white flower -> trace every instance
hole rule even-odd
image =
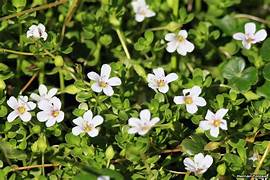
[[[245,26],[245,33],[243,33],[239,32],[234,34],[233,37],[236,40],[241,40],[244,47],[244,48],[249,49],[250,49],[251,45],[262,41],[267,37],[267,32],[263,29],[262,29],[257,32],[256,31],[256,25],[253,23],[246,23]]]
[[[135,19],[137,22],[141,22],[147,17],[151,17],[155,16],[155,12],[153,12],[153,11],[148,8],[150,7],[146,4],[145,0],[133,0],[131,4],[136,15],[135,14]]]
[[[140,112],[140,119],[138,118],[130,118],[128,121],[129,126],[131,126],[131,127],[128,131],[129,134],[133,134],[138,133],[140,135],[145,135],[154,125],[160,121],[161,120],[157,117],[151,119],[151,114],[149,110],[147,109],[145,109]]]
[[[38,39],[43,38],[44,42],[47,39],[48,35],[45,30],[45,26],[44,25],[40,23],[41,24],[36,25],[32,25],[27,32],[27,38],[31,37],[36,38]]]
[[[110,180],[110,177],[108,176],[100,176],[96,179],[99,180]]]
[[[8,122],[12,122],[13,121],[19,116],[21,120],[25,122],[30,121],[32,116],[30,112],[27,112],[35,109],[36,105],[36,104],[32,102],[28,102],[28,97],[26,96],[20,96],[19,95],[18,100],[13,96],[12,95],[7,102],[8,106],[12,108],[15,111],[13,111],[9,114],[7,118]]]
[[[46,101],[50,101],[56,94],[57,93],[57,89],[55,88],[53,88],[48,91],[47,87],[45,85],[41,84],[39,87],[38,92],[39,90],[39,95],[35,93],[33,93],[29,96],[34,100],[38,102],[38,103],[44,100]]]
[[[197,175],[199,175],[205,173],[210,166],[211,166],[213,162],[213,158],[209,155],[204,156],[202,153],[200,153],[195,155],[193,160],[190,158],[185,158],[184,161],[185,169],[188,171],[195,173]]]
[[[177,52],[181,55],[186,56],[187,52],[192,52],[194,49],[195,48],[193,44],[186,39],[188,36],[188,34],[186,30],[180,30],[177,36],[175,33],[169,33],[165,35],[165,40],[170,42],[167,43],[167,45],[166,50],[171,53],[175,52],[177,49]]]
[[[78,125],[72,128],[72,133],[76,136],[84,132],[88,134],[88,135],[92,137],[96,137],[97,136],[99,132],[99,128],[96,127],[102,124],[104,120],[103,119],[100,115],[97,115],[93,117],[93,114],[91,110],[89,110],[84,113],[83,117],[79,117],[73,120],[73,123]]]
[[[208,110],[205,118],[206,120],[200,122],[199,127],[205,131],[210,129],[210,135],[214,137],[218,137],[219,132],[219,128],[224,129],[222,130],[227,130],[227,121],[223,119],[223,118],[228,111],[228,109],[222,109],[224,108],[220,109],[215,113],[215,114],[209,110]]]
[[[92,71],[87,74],[88,78],[96,82],[91,86],[91,87],[94,92],[98,92],[98,93],[102,91],[108,96],[112,96],[114,93],[112,86],[117,86],[121,85],[121,81],[118,77],[114,77],[110,78],[111,68],[108,64],[103,64],[101,68],[101,74],[99,75],[96,73]]]
[[[249,160],[253,161],[253,162],[258,160],[259,159],[259,155],[256,153],[254,153],[252,157],[248,158]]]
[[[60,122],[63,121],[64,117],[64,112],[60,110],[61,108],[61,102],[57,97],[53,97],[48,101],[42,101],[38,104],[38,108],[43,111],[41,111],[37,113],[37,119],[41,122],[45,122],[46,120],[46,126],[49,127],[53,126],[56,122]]]
[[[161,92],[164,93],[168,92],[169,88],[168,83],[169,83],[178,79],[178,77],[176,73],[171,73],[166,76],[165,75],[163,68],[156,68],[158,69],[154,69],[153,72],[155,74],[148,74],[147,76],[148,86],[154,90],[156,91],[157,89]]]
[[[199,86],[195,86],[190,89],[184,89],[183,91],[183,95],[185,96],[178,96],[174,97],[174,102],[177,104],[185,104],[186,106],[187,111],[192,114],[196,113],[198,109],[197,105],[198,106],[202,107],[206,105],[206,102],[204,98],[198,96],[201,94],[201,88]]]

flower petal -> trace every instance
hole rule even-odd
[[[112,96],[114,93],[114,91],[112,87],[108,85],[104,88],[103,87],[103,92],[108,96]]]
[[[55,97],[53,97],[50,102],[53,104],[55,110],[55,108],[58,110],[62,109],[61,108],[62,103],[61,102],[59,98]]]
[[[201,106],[202,107],[206,105],[207,104],[204,98],[200,97],[197,97],[193,98],[194,103],[198,106]]]
[[[180,30],[178,34],[179,35],[183,37],[183,38],[187,38],[188,36],[188,34],[186,30]]]
[[[87,75],[87,76],[90,80],[97,81],[101,78],[100,77],[97,73],[92,71],[93,72],[89,72]]]
[[[156,84],[156,79],[157,79],[155,75],[150,73],[150,74],[147,75],[147,79],[148,83]]]
[[[128,129],[128,134],[134,134],[138,132],[137,127],[133,127]]]
[[[38,28],[43,32],[45,32],[45,28],[46,29],[44,25],[40,23],[39,23],[37,27]]]
[[[206,155],[203,160],[202,163],[204,166],[204,167],[208,169],[212,164],[213,163],[213,159],[210,155]]]
[[[91,131],[87,132],[90,137],[96,137],[98,135],[99,131],[97,128],[93,128]]]
[[[32,102],[28,102],[26,103],[27,109],[28,110],[32,110],[36,108],[36,104]]]
[[[171,73],[169,74],[165,77],[165,81],[168,83],[169,83],[178,79],[178,75],[175,73]]]
[[[210,121],[215,119],[215,115],[212,111],[208,110],[207,111],[207,115],[206,113],[205,119]]]
[[[245,49],[250,49],[251,47],[251,43],[246,41],[247,40],[244,40],[243,39],[242,44]]]
[[[93,114],[91,110],[87,110],[83,115],[83,120],[90,122],[92,119],[93,118]]]
[[[176,35],[174,34],[176,33],[169,33],[165,35],[165,40],[167,41],[171,41],[175,40]]]
[[[185,99],[184,101],[185,97],[183,96],[175,96],[173,100],[175,103],[176,104],[185,104]]]
[[[55,122],[59,122],[58,123],[63,121],[64,119],[64,112],[63,111],[59,111],[59,115],[57,116],[55,120],[57,121]]]
[[[244,40],[246,38],[244,33],[239,32],[234,34],[233,35],[233,39],[238,40]]]
[[[7,121],[10,122],[14,121],[19,115],[16,111],[13,111],[10,113],[9,114],[7,117]]]
[[[39,87],[39,94],[42,96],[47,94],[47,87],[45,85],[41,84]]]
[[[106,64],[103,64],[101,68],[101,77],[104,78],[106,79],[104,80],[108,80],[110,76],[111,70],[111,69],[110,65]]]
[[[36,101],[40,101],[40,96],[38,94],[34,93],[33,92],[30,96],[30,98]]]
[[[128,123],[129,126],[138,127],[140,123],[140,119],[136,118],[129,118]]]
[[[194,160],[195,164],[200,164],[203,159],[204,159],[204,155],[201,153],[199,153],[194,156]]]
[[[79,126],[75,126],[77,127],[73,127],[72,130],[72,134],[76,136],[77,136],[82,133],[84,132],[82,128]]]
[[[180,43],[177,48],[177,53],[183,56],[186,56],[187,55],[187,51],[184,45],[182,44],[184,43]]]
[[[178,46],[178,44],[176,40],[174,40],[168,43],[167,44],[166,50],[170,53],[175,52]]]
[[[13,96],[11,96],[7,101],[8,106],[12,108],[12,109],[16,109],[18,107],[18,103],[16,98]]]
[[[152,119],[149,124],[151,125],[149,126],[153,126],[161,120],[157,117],[156,117]]]
[[[251,23],[246,23],[245,26],[245,34],[254,34],[256,30],[256,26],[255,23],[249,22]]]
[[[192,52],[195,48],[194,44],[187,40],[185,40],[184,43],[185,50],[188,52]]]
[[[257,33],[256,31],[255,37],[255,41],[258,42],[265,40],[266,36],[267,38],[267,33],[263,28],[261,31],[260,29]]]
[[[165,77],[165,73],[163,68],[160,67],[160,68],[153,69],[153,72],[157,78],[160,78]]]
[[[102,116],[98,115],[94,116],[94,117],[91,121],[91,125],[92,123],[94,127],[95,127],[102,124],[104,120]]]
[[[140,119],[144,121],[150,121],[151,115],[150,111],[147,109],[145,109],[141,111],[140,114]]]
[[[141,14],[138,14],[138,12],[135,16],[135,20],[138,22],[142,22],[145,18],[145,16]]]
[[[85,120],[81,117],[79,117],[75,119],[74,118],[72,122],[78,126],[83,127]]]
[[[57,88],[53,88],[48,91],[48,96],[51,98],[57,94],[58,89]]]
[[[27,112],[24,113],[18,116],[20,117],[22,121],[26,122],[30,121],[32,117],[31,113]]]
[[[209,124],[209,121],[200,121],[199,127],[205,131],[211,129],[212,125],[211,127],[211,124]]]
[[[50,111],[53,107],[53,106],[50,102],[43,100],[44,101],[40,101],[38,104],[38,108],[45,111]]]
[[[223,118],[226,114],[228,111],[228,109],[227,109],[222,108],[218,110],[215,115],[216,119],[223,119]]]
[[[47,121],[50,117],[50,113],[49,115],[48,112],[44,111],[41,111],[37,113],[37,117],[38,121],[43,122]]]
[[[109,79],[107,83],[111,86],[117,86],[121,85],[121,79],[117,77],[113,77]]]
[[[193,160],[189,158],[185,158],[183,162],[186,167],[184,168],[188,171],[195,172],[197,168],[196,169],[196,165]]]
[[[211,127],[210,131],[210,135],[214,137],[218,137],[219,133],[219,128],[217,127]]]
[[[225,120],[221,120],[220,128],[224,130],[228,130],[227,125],[227,121]]]
[[[201,88],[198,86],[193,86],[190,90],[190,95],[193,97],[198,97],[201,93]]]
[[[93,83],[91,87],[91,89],[95,92],[99,93],[103,90],[102,89],[99,85],[98,83]]]
[[[46,127],[50,127],[54,125],[56,122],[54,119],[49,119],[46,123]]]
[[[166,83],[164,86],[158,87],[158,90],[162,93],[167,93],[169,91],[169,87]]]
[[[187,113],[188,112],[191,114],[193,114],[197,112],[198,110],[197,106],[194,104],[186,104]]]

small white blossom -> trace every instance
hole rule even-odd
[[[136,15],[135,16],[135,20],[138,22],[142,22],[145,18],[150,17],[152,17],[156,15],[153,11],[148,8],[150,7],[146,4],[145,0],[133,0],[131,4]]]
[[[190,89],[184,89],[183,91],[183,95],[185,96],[178,96],[174,97],[174,102],[177,104],[185,104],[186,106],[187,111],[192,114],[196,113],[198,110],[198,106],[202,107],[206,105],[206,102],[204,98],[198,96],[201,94],[201,88],[199,86],[195,86]]]
[[[41,111],[37,113],[37,119],[41,122],[45,122],[46,120],[46,126],[49,127],[53,126],[56,122],[60,122],[63,121],[64,117],[64,113],[65,112],[61,111],[61,102],[57,97],[53,97],[48,101],[42,101],[38,104],[38,108],[43,111]]]
[[[244,48],[249,49],[250,49],[251,45],[262,41],[267,37],[267,32],[263,29],[262,29],[257,32],[256,31],[256,27],[255,23],[246,23],[244,29],[245,27],[245,33],[243,33],[239,32],[234,34],[233,37],[236,40],[241,40]]]
[[[200,122],[199,127],[205,131],[210,129],[210,135],[214,137],[218,137],[219,133],[219,128],[224,129],[222,130],[227,130],[227,121],[222,118],[226,115],[226,114],[228,111],[228,109],[222,109],[224,108],[220,109],[215,113],[215,114],[209,110],[208,110],[205,118],[206,120]]]
[[[129,126],[131,126],[131,127],[128,131],[129,134],[133,134],[138,133],[138,134],[143,136],[144,135],[157,123],[161,120],[157,117],[151,119],[151,114],[149,110],[147,109],[145,109],[140,112],[140,119],[138,118],[130,118],[128,121]]]
[[[168,41],[166,49],[168,52],[172,53],[176,51],[181,55],[186,56],[187,52],[191,52],[193,51],[195,47],[194,46],[191,42],[187,40],[188,34],[186,30],[180,30],[178,34],[173,33],[169,33],[165,35],[165,40]]]
[[[28,97],[26,96],[20,96],[19,95],[18,100],[13,96],[11,96],[7,102],[8,106],[12,108],[13,110],[8,116],[7,118],[8,122],[12,122],[13,121],[19,116],[22,121],[26,122],[30,121],[32,116],[30,112],[28,112],[36,108],[36,104],[32,102],[28,102]]]
[[[38,39],[43,38],[44,42],[47,39],[48,35],[45,30],[45,26],[44,25],[40,23],[41,24],[36,25],[32,25],[27,32],[27,38],[34,37],[32,38],[36,38]]]
[[[108,64],[103,64],[101,68],[101,74],[99,75],[96,73],[92,71],[87,74],[88,78],[96,82],[91,86],[91,87],[94,92],[98,92],[99,94],[102,90],[107,96],[112,96],[114,93],[112,86],[117,86],[121,85],[121,81],[120,78],[116,77],[114,77],[110,78],[111,68]]]
[[[57,91],[57,89],[55,88],[53,88],[48,91],[47,87],[45,85],[41,84],[39,87],[38,92],[39,90],[39,95],[35,93],[33,93],[30,95],[31,99],[32,99],[38,102],[38,103],[45,100],[45,101],[49,101],[56,95]]]
[[[168,92],[169,88],[168,83],[169,83],[178,79],[178,77],[176,73],[171,73],[166,76],[165,75],[163,68],[156,68],[158,69],[154,69],[153,72],[155,74],[148,74],[147,76],[148,86],[151,88],[156,91],[157,90],[163,93],[164,93]]]
[[[76,136],[82,133],[86,133],[91,137],[95,137],[97,136],[99,132],[99,128],[96,127],[102,124],[104,120],[103,119],[100,115],[97,115],[93,117],[93,114],[91,110],[89,110],[84,113],[83,117],[79,117],[73,120],[73,123],[78,126],[76,126],[72,128],[72,133]]]
[[[110,177],[108,176],[100,176],[96,179],[99,180],[110,180]]]
[[[213,158],[209,155],[204,156],[202,153],[200,153],[195,155],[193,160],[190,158],[185,158],[184,161],[185,169],[188,171],[195,173],[195,175],[200,175],[206,172],[208,168],[212,165],[213,161]]]
[[[249,160],[253,161],[253,162],[258,160],[259,159],[259,155],[256,153],[254,153],[252,157],[248,158]]]

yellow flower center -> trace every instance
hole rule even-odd
[[[192,104],[193,102],[192,97],[188,96],[184,98],[185,104]]]
[[[88,132],[92,130],[93,128],[94,127],[90,125],[86,123],[85,122],[83,129],[85,132]]]
[[[148,131],[151,127],[146,125],[144,126],[143,126],[140,128],[144,131]]]
[[[248,43],[252,43],[254,39],[252,37],[248,37],[246,40]]]
[[[107,83],[103,81],[99,81],[99,86],[103,88],[105,88],[107,85]]]
[[[157,80],[158,87],[162,87],[165,86],[165,81],[163,80]]]
[[[20,114],[23,114],[26,110],[27,109],[23,106],[19,106],[17,110],[18,110]]]
[[[220,127],[221,121],[222,120],[217,119],[213,121],[213,125],[216,127]]]
[[[53,117],[57,117],[59,115],[59,111],[53,111],[52,114]]]
[[[182,36],[180,35],[178,35],[176,36],[177,40],[177,41],[182,42],[186,39]]]

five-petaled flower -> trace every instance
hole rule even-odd
[[[102,124],[104,120],[103,119],[100,115],[97,115],[93,117],[93,114],[91,110],[89,110],[84,113],[83,117],[79,117],[73,120],[73,123],[78,126],[76,126],[72,128],[72,133],[77,136],[78,135],[82,133],[87,133],[90,137],[94,137],[98,135],[99,131],[99,128],[96,127]]]
[[[209,155],[204,156],[202,153],[200,153],[195,155],[193,160],[190,158],[185,158],[184,161],[185,169],[188,171],[195,173],[195,175],[200,175],[206,172],[208,168],[212,165],[213,161],[213,158]]]
[[[228,111],[228,109],[222,109],[224,108],[220,109],[215,113],[215,114],[209,110],[208,110],[205,118],[206,120],[200,122],[199,127],[205,131],[210,129],[210,135],[214,137],[218,137],[219,133],[219,128],[224,129],[222,130],[227,130],[227,121],[223,119],[223,118]]]
[[[167,45],[166,50],[171,53],[177,51],[181,55],[186,56],[187,52],[192,52],[194,49],[195,48],[193,44],[186,39],[188,36],[188,34],[186,30],[180,30],[178,34],[173,33],[169,33],[165,35],[165,40],[170,42],[167,43]]]
[[[267,37],[267,32],[263,29],[262,29],[257,32],[256,31],[256,27],[255,23],[246,23],[244,29],[245,27],[245,33],[243,33],[239,32],[234,34],[233,37],[236,40],[241,40],[244,48],[249,49],[250,49],[251,45],[262,41]]]
[[[168,83],[169,83],[178,79],[178,75],[175,73],[171,73],[166,76],[165,75],[163,68],[156,68],[158,69],[154,69],[153,72],[155,74],[148,74],[147,76],[148,86],[154,90],[156,91],[157,90],[163,93],[164,93],[168,92],[169,88]]]
[[[13,110],[8,116],[7,118],[8,122],[12,122],[13,121],[19,116],[21,120],[25,122],[30,121],[32,116],[30,112],[28,112],[34,109],[35,109],[36,105],[35,103],[28,101],[28,97],[26,96],[20,96],[19,95],[18,100],[13,96],[11,96],[7,102],[8,106],[12,108]]]
[[[47,101],[42,101],[38,104],[38,108],[43,111],[41,111],[37,113],[37,119],[41,122],[45,122],[46,120],[46,126],[49,127],[53,126],[56,122],[60,122],[63,121],[64,117],[64,113],[65,112],[61,111],[61,104],[62,106],[60,99],[56,98],[58,97],[54,97]]]
[[[198,106],[202,107],[206,105],[206,102],[204,98],[198,96],[201,94],[201,88],[199,86],[195,86],[190,89],[184,89],[183,91],[183,95],[185,96],[178,96],[174,97],[174,102],[177,104],[185,104],[186,106],[187,111],[192,114],[196,113],[198,110]]]
[[[100,176],[96,179],[99,180],[110,180],[110,176]]]
[[[34,100],[38,102],[36,103],[38,103],[45,100],[45,101],[49,101],[56,95],[57,91],[57,89],[55,88],[53,88],[48,91],[47,87],[45,85],[41,84],[39,87],[38,92],[39,90],[39,95],[35,93],[33,93],[29,96]]]
[[[140,112],[140,119],[138,118],[130,118],[128,121],[129,126],[131,126],[131,127],[128,131],[129,134],[133,134],[138,133],[138,134],[143,136],[144,135],[157,123],[161,120],[157,117],[151,119],[151,114],[149,110],[147,109],[145,109]]]
[[[94,81],[96,81],[92,85],[91,87],[94,92],[98,92],[98,93],[102,91],[108,96],[112,96],[114,93],[112,86],[117,86],[121,85],[121,81],[120,78],[116,77],[114,77],[110,78],[111,68],[108,64],[103,64],[101,68],[101,74],[99,75],[95,72],[90,72],[87,74],[88,78]]]
[[[32,25],[27,32],[27,38],[33,37],[34,38],[38,39],[43,38],[44,42],[47,39],[48,35],[45,30],[45,26],[43,24],[39,23],[38,25]]]
[[[137,22],[141,22],[147,17],[151,17],[155,16],[155,12],[153,12],[153,11],[148,8],[150,7],[146,4],[145,0],[133,0],[131,4],[136,15],[135,14],[135,19]]]

